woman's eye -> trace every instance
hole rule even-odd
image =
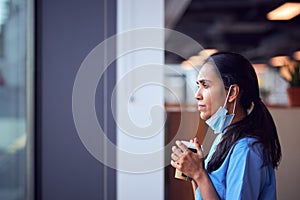
[[[204,83],[202,84],[204,88],[208,88],[210,86],[208,84]]]
[[[197,84],[197,88],[201,88],[199,87],[204,88],[208,88],[209,86],[210,85],[205,82],[200,81],[202,82],[198,83]]]

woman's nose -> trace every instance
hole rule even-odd
[[[195,94],[195,98],[198,100],[201,100],[202,98],[201,88],[199,87],[196,92]]]

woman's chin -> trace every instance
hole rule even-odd
[[[205,121],[209,118],[204,112],[200,112],[200,118]]]

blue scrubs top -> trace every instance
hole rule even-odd
[[[259,143],[252,144],[257,140],[253,138],[243,138],[238,141],[230,150],[226,158],[218,170],[209,173],[209,176],[221,200],[222,199],[234,200],[239,199],[254,200],[258,199],[263,200],[265,199],[270,200],[276,199],[276,182],[274,170],[271,165],[263,166],[263,145]],[[207,164],[215,150],[222,136],[220,133],[215,140],[208,156],[205,162],[205,166],[207,169]],[[201,200],[202,198],[198,187],[195,193],[195,200]]]

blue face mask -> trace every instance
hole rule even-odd
[[[219,108],[215,114],[213,114],[210,118],[206,120],[206,122],[211,129],[214,130],[214,133],[218,134],[223,132],[231,123],[235,115],[234,112],[235,112],[236,100],[235,100],[234,104],[233,113],[227,115],[228,110],[225,108],[230,92],[232,85],[231,85],[228,92],[224,105]]]

